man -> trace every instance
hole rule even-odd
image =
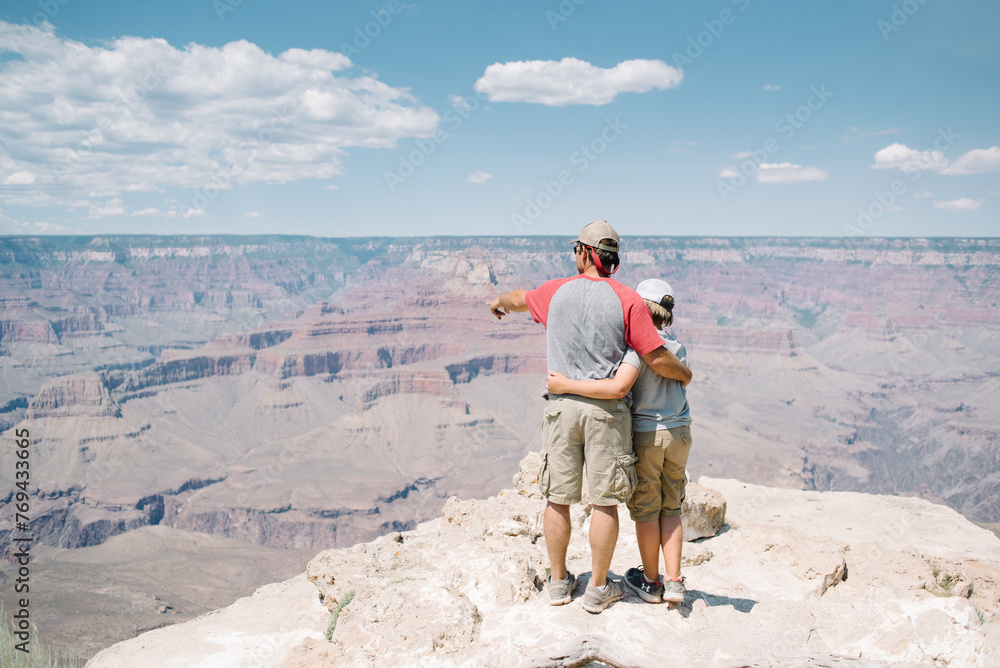
[[[592,399],[570,394],[548,395],[543,426],[542,464],[538,476],[540,490],[547,500],[544,516],[544,529],[551,573],[547,588],[552,606],[569,603],[577,580],[566,568],[566,554],[571,534],[569,506],[581,500],[583,466],[587,467],[590,498],[594,506],[589,537],[592,556],[592,574],[582,605],[590,613],[598,613],[625,596],[624,584],[607,578],[619,531],[617,505],[630,497],[636,483],[630,412],[622,399]],[[497,320],[512,311],[530,311],[533,319],[546,327],[547,367],[576,381],[612,378],[629,347],[635,350],[653,370],[662,376],[688,383],[692,373],[664,346],[643,300],[634,291],[610,278],[619,265],[620,237],[607,221],[594,221],[586,225],[573,243],[578,276],[550,281],[535,290],[511,290],[488,303]]]

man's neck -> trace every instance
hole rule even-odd
[[[590,264],[582,271],[580,273],[589,277],[594,278],[603,278],[597,268],[595,264]]]

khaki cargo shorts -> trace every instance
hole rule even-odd
[[[597,506],[616,505],[625,501],[631,496],[636,486],[635,459],[632,446],[632,427],[630,410],[623,400],[598,400],[573,395],[549,398],[546,404],[542,427],[543,446],[538,477],[539,489],[543,496],[553,503],[568,505],[581,501],[583,469],[586,465],[590,501]]]
[[[639,522],[652,521],[662,517],[679,516],[685,495],[686,478],[685,470],[692,441],[690,426],[684,426],[650,432],[635,432],[633,444],[638,460],[636,467],[638,482],[635,493],[627,504],[632,520]]]

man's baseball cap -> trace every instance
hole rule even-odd
[[[665,307],[672,307],[673,303],[664,299],[669,296],[673,301],[674,295],[671,286],[663,280],[657,279],[647,279],[638,284],[636,291],[642,298],[661,305]]]
[[[620,240],[618,235],[614,228],[606,221],[602,220],[597,220],[589,223],[582,228],[577,238],[570,244],[573,245],[580,243],[601,250],[616,253],[620,253]],[[618,246],[614,247],[600,244],[601,240],[610,238],[614,240]]]

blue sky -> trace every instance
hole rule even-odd
[[[77,0],[5,1],[0,14],[0,234],[291,233],[331,236],[574,234],[586,221],[603,217],[626,235],[997,236],[1000,204],[1000,4],[983,0],[860,0],[792,3],[757,0],[615,3],[597,0],[485,3],[407,1],[337,3],[204,0],[165,3]]]

